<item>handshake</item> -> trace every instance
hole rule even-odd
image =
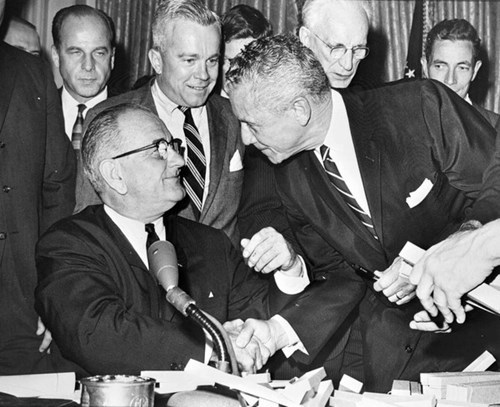
[[[276,319],[272,318],[266,321],[253,319],[248,319],[244,322],[240,319],[227,322],[223,325],[230,337],[235,353],[240,372],[250,373],[254,373],[261,368],[276,351],[281,349],[289,344],[288,336],[283,327]]]

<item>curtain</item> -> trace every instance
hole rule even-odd
[[[427,5],[424,32],[444,18],[466,18],[476,27],[482,40],[484,50],[483,65],[471,89],[472,99],[497,112],[500,110],[500,59],[496,57],[500,52],[500,35],[498,17],[500,13],[500,1],[492,0],[368,0],[371,14],[371,28],[369,37],[370,53],[367,59],[360,64],[359,76],[366,75],[367,79],[377,82],[385,82],[401,79],[403,75],[415,1],[425,1]],[[115,67],[112,81],[125,90],[132,85],[138,77],[152,73],[147,54],[152,42],[150,30],[155,6],[159,0],[96,0],[96,6],[107,12],[115,21],[118,43]],[[203,0],[208,7],[220,15],[236,4],[246,4],[257,8],[271,21],[275,33],[294,33],[297,23],[297,8],[304,0]]]

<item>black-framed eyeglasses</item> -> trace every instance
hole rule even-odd
[[[329,49],[330,57],[335,60],[342,58],[348,50],[351,50],[353,54],[353,58],[360,60],[366,58],[369,53],[369,47],[365,46],[361,46],[359,45],[351,47],[347,47],[342,44],[336,45],[332,45],[325,41],[316,34],[310,30],[309,31]]]
[[[112,159],[116,159],[131,155],[137,153],[151,149],[156,148],[159,156],[162,159],[166,161],[168,153],[168,149],[171,148],[178,154],[182,154],[182,140],[175,138],[169,141],[164,138],[159,139],[154,141],[150,144],[112,157]]]

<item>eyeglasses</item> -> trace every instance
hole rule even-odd
[[[173,149],[177,154],[182,154],[182,140],[176,138],[169,141],[163,138],[156,140],[151,144],[120,154],[116,156],[112,157],[112,159],[116,159],[131,155],[137,153],[151,149],[156,148],[160,158],[164,160],[168,159],[167,158],[168,152],[169,147]]]
[[[342,58],[348,50],[351,50],[354,58],[359,60],[363,59],[367,57],[369,53],[369,48],[366,46],[361,46],[347,47],[342,44],[336,45],[332,45],[326,42],[313,32],[310,29],[309,31],[328,48],[330,53],[330,57],[335,60]]]

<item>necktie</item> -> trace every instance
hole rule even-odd
[[[86,108],[86,104],[79,104],[78,107],[78,111],[76,119],[73,127],[71,140],[73,145],[74,150],[79,150],[81,147],[81,142],[83,134],[83,124],[84,120],[83,116],[83,112]]]
[[[186,191],[194,205],[196,218],[199,219],[202,206],[203,194],[205,182],[206,166],[206,160],[200,136],[198,130],[195,125],[193,120],[190,108],[180,106],[179,109],[185,114],[185,119],[183,127],[187,146],[187,158],[186,162],[187,170],[184,178]]]
[[[147,249],[151,246],[150,245],[159,240],[160,240],[155,230],[154,224],[150,223],[146,224],[145,225],[145,230],[148,234],[146,242],[146,247]]]
[[[370,232],[374,238],[378,240],[378,237],[375,231],[371,218],[360,206],[350,191],[347,185],[341,176],[339,171],[335,163],[331,158],[329,154],[329,147],[322,145],[320,148],[322,158],[326,172],[330,181],[333,185],[340,193],[347,205],[349,206],[356,216]]]

